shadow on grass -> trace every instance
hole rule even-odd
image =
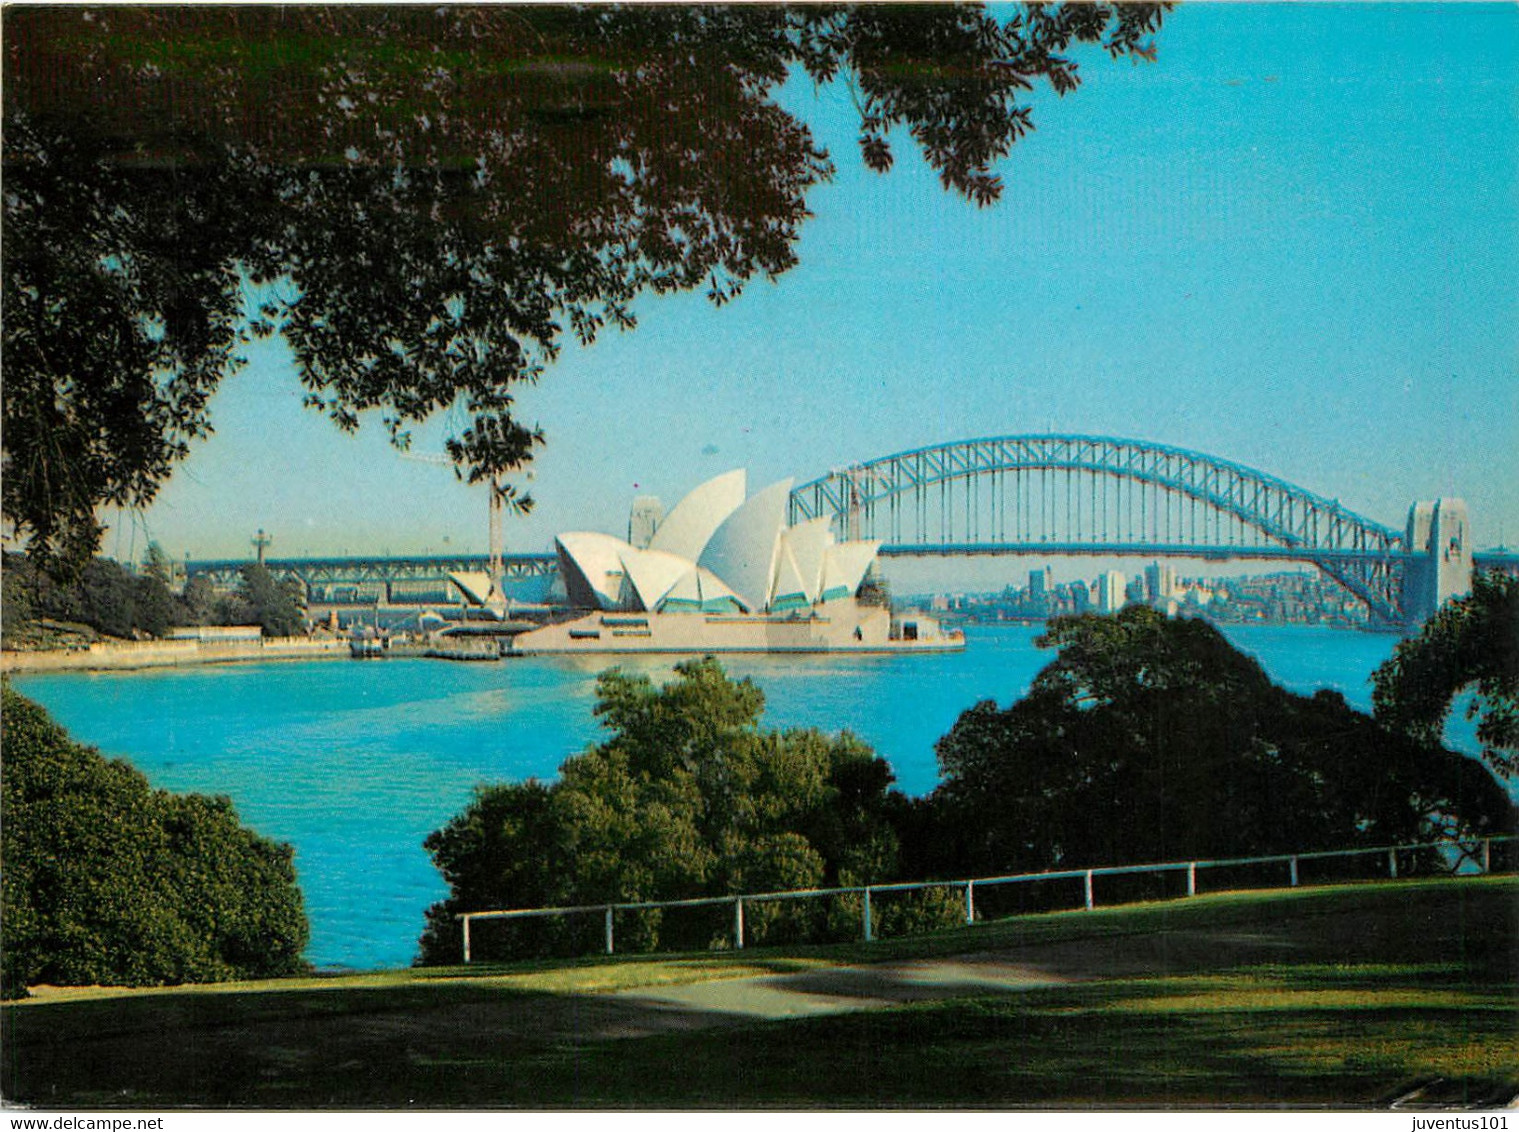
[[[1365,1001],[1328,1008],[1292,1004],[1292,992],[1266,987],[1283,1001],[1250,1005],[1241,998],[1240,979],[1156,981],[1043,990],[995,999],[957,1000],[706,1033],[699,1038],[668,1036],[574,1052],[546,1052],[522,1066],[536,1083],[528,1103],[577,1106],[704,1107],[826,1106],[847,1108],[910,1107],[1384,1107],[1427,1082],[1441,1080],[1444,1103],[1501,1104],[1519,1093],[1514,1009],[1490,1001],[1448,1006],[1378,1006],[1376,993],[1407,987],[1401,977],[1358,984]],[[1185,1008],[1163,997],[1183,990],[1191,1001]],[[680,1065],[678,1078],[660,1067]]]
[[[6,1056],[0,1066],[0,1090],[7,1100],[42,1106],[320,1108],[488,1105],[519,1058],[550,1049],[720,1025],[724,1019],[652,1009],[603,995],[557,994],[437,982],[383,989],[152,995],[7,1010],[5,1021]]]

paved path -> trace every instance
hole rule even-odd
[[[1287,943],[1264,936],[1206,932],[1181,932],[1162,935],[1122,936],[929,959],[827,968],[799,973],[714,980],[692,984],[625,990],[606,996],[629,1005],[684,1014],[687,1026],[758,1019],[775,1019],[879,1008],[920,1001],[1023,991],[1096,979],[1154,976],[1228,966],[1279,954]]]

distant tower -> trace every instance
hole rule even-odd
[[[1165,609],[1175,588],[1175,576],[1173,566],[1156,562],[1144,568],[1145,601],[1156,608]]]
[[[630,512],[628,542],[638,549],[647,549],[655,532],[665,516],[664,506],[658,496],[640,495],[634,498]]]
[[[1097,578],[1096,606],[1099,613],[1115,613],[1125,605],[1127,580],[1124,574],[1118,571],[1106,571]]]
[[[264,529],[259,529],[257,533],[251,542],[256,551],[257,563],[262,566],[265,559],[265,550],[273,541],[272,536],[265,533]]]
[[[1447,600],[1470,593],[1473,568],[1471,538],[1466,504],[1460,499],[1444,498],[1431,502],[1416,502],[1410,509],[1406,534],[1408,552],[1416,556],[1407,563],[1403,583],[1403,608],[1405,619],[1411,624],[1422,623],[1435,613]]]
[[[1052,567],[1047,567],[1029,572],[1029,595],[1032,600],[1039,600],[1045,598],[1053,588],[1053,582]]]

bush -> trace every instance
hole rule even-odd
[[[1413,737],[1388,732],[1331,690],[1304,697],[1273,684],[1260,666],[1204,621],[1168,618],[1145,607],[1130,607],[1115,616],[1054,619],[1039,644],[1060,650],[1021,699],[1004,709],[987,700],[965,711],[935,747],[944,779],[925,805],[913,814],[905,842],[942,875],[981,875],[1069,868],[1094,864],[1235,857],[1414,842],[1453,835],[1484,836],[1513,829],[1516,810],[1501,786],[1480,762]]]
[[[730,681],[716,661],[708,658],[677,665],[677,679],[657,690],[648,679],[611,670],[598,681],[598,712],[611,733],[607,741],[565,761],[555,782],[482,786],[470,806],[424,842],[451,889],[450,897],[429,909],[420,955],[427,964],[459,961],[458,912],[686,899],[885,881],[896,869],[897,839],[889,819],[896,801],[889,767],[855,737],[804,730],[773,732],[760,728],[764,696],[749,680]],[[731,928],[715,914],[642,910],[620,913],[615,926],[618,951],[703,946],[731,938]],[[484,931],[471,942],[476,955],[495,958],[561,954],[585,945],[594,929],[586,916]],[[746,935],[752,944],[813,939],[826,929],[827,909],[806,900],[746,905]]]
[[[6,686],[3,690],[4,746],[3,811],[0,815],[0,855],[3,859],[3,954],[0,958],[0,989],[6,997],[24,996],[26,985],[156,985],[290,975],[306,969],[300,956],[309,935],[289,846],[269,841],[241,825],[228,798],[155,791],[135,768],[72,741],[44,710]]]

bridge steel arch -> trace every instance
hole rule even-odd
[[[880,539],[883,555],[1023,554],[1184,556],[1210,559],[1281,558],[1313,563],[1365,603],[1375,620],[1402,621],[1402,570],[1409,556],[1404,535],[1277,477],[1209,454],[1144,441],[1079,435],[1020,435],[957,441],[912,450],[842,468],[794,489],[789,503],[792,523],[829,515],[843,537]]]

